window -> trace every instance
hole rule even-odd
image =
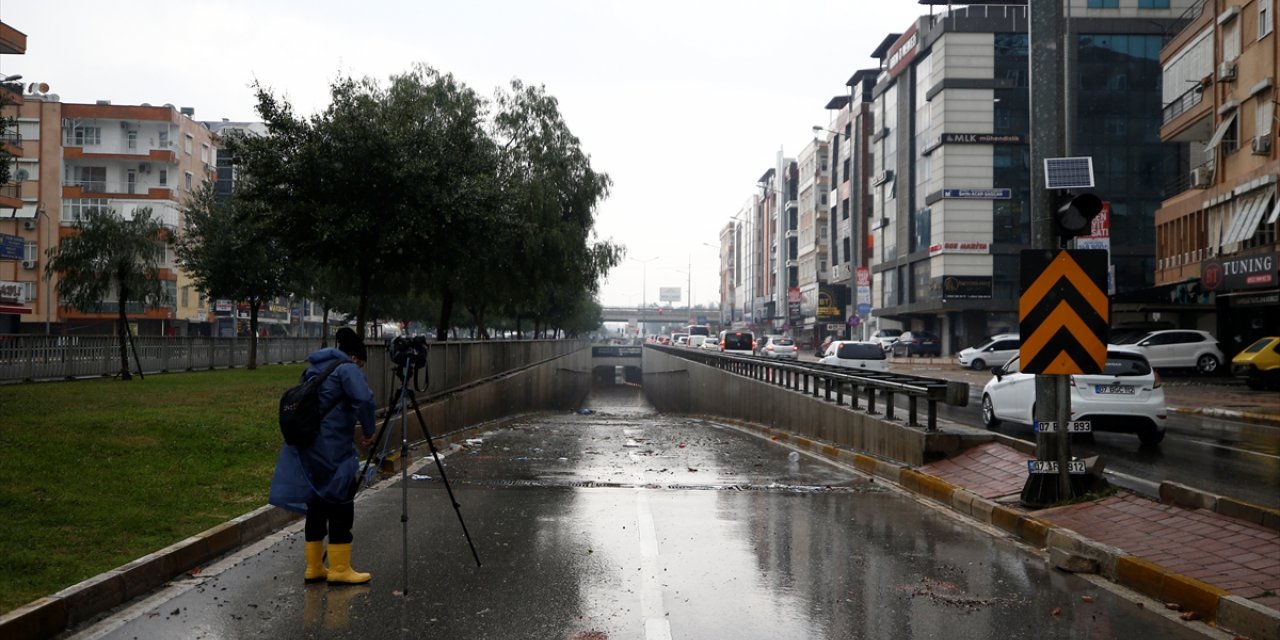
[[[78,185],[85,191],[100,192],[106,192],[106,167],[77,167],[73,169],[74,175],[73,185]]]
[[[160,186],[168,186],[168,174],[167,169],[160,169],[159,172],[159,178],[158,176]]]
[[[27,301],[35,300],[37,295],[36,284],[35,282],[22,282],[24,300]]]
[[[138,132],[135,130],[131,130],[126,133],[127,143],[127,149],[137,149],[137,142]]]
[[[1262,39],[1273,31],[1272,19],[1273,21],[1272,8],[1273,0],[1258,0],[1258,39]]]
[[[1118,8],[1119,4],[1118,5],[1119,0],[1088,0],[1087,8],[1096,8],[1111,9]]]
[[[184,141],[184,152],[188,155],[192,154],[193,146],[194,137],[191,134],[186,134]]]
[[[100,198],[81,198],[79,199],[68,199],[63,201],[61,216],[61,220],[65,222],[75,222],[80,220],[86,215],[92,211],[97,210],[106,210],[110,207],[108,199]]]
[[[1241,51],[1241,30],[1240,28],[1241,20],[1237,19],[1232,19],[1221,25],[1222,33],[1222,60],[1228,62],[1236,60],[1239,56]]]
[[[190,286],[184,286],[181,290],[181,306],[188,306],[189,304]]]
[[[101,128],[94,126],[76,126],[66,131],[65,144],[69,146],[89,146],[101,144]]]
[[[208,164],[209,160],[209,154],[210,148],[208,144],[202,143],[201,148],[201,161]]]
[[[1262,136],[1271,134],[1274,120],[1274,104],[1271,90],[1261,92],[1255,96],[1255,123],[1254,136]]]
[[[33,241],[24,242],[24,260],[38,260],[39,256],[39,248],[37,243]]]
[[[1166,9],[1170,8],[1170,0],[1139,0],[1138,8],[1143,9]]]
[[[17,122],[17,131],[24,141],[31,141],[40,140],[40,125],[39,121],[21,120]]]
[[[185,172],[185,189],[190,192],[193,188],[193,176],[192,172]]]
[[[168,148],[170,145],[169,136],[168,132],[163,130],[158,133],[158,142],[157,147],[163,149]]]

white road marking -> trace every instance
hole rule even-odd
[[[660,572],[658,545],[653,517],[649,502],[648,492],[642,489],[637,489],[637,515],[640,541],[641,563],[641,613],[645,623],[645,640],[672,640],[671,631],[664,605],[662,587],[658,577]]]

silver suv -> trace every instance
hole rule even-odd
[[[892,347],[893,343],[897,341],[903,332],[901,329],[881,329],[872,334],[869,341],[879,344],[884,351],[889,351]]]

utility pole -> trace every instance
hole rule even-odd
[[[1069,132],[1064,128],[1064,116],[1069,107],[1064,102],[1063,58],[1068,51],[1064,38],[1062,0],[1028,0],[1028,45],[1030,92],[1030,131],[1032,244],[1037,249],[1054,254],[1060,247],[1053,221],[1055,208],[1054,194],[1046,187],[1045,158],[1062,157]],[[1072,483],[1068,474],[1069,440],[1066,427],[1070,418],[1070,393],[1067,375],[1038,375],[1035,380],[1035,405],[1033,419],[1037,421],[1058,421],[1059,428],[1054,433],[1036,432],[1036,459],[1041,460],[1057,460],[1058,476],[1029,473],[1021,495],[1021,502],[1028,506],[1044,506],[1072,497]]]

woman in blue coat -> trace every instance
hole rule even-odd
[[[352,440],[354,425],[359,421],[367,447],[376,433],[375,404],[372,392],[362,371],[367,355],[364,343],[353,330],[344,327],[335,334],[338,348],[321,349],[308,356],[309,367],[303,372],[303,379],[318,375],[335,362],[340,362],[321,386],[319,393],[321,407],[332,406],[323,419],[320,431],[312,443],[301,446],[284,445],[279,455],[269,494],[269,504],[305,515],[306,583],[326,581],[330,584],[363,584],[371,579],[371,574],[354,571],[350,563],[354,506],[352,488],[359,466],[358,453]],[[324,540],[328,536],[329,568],[324,565]]]

